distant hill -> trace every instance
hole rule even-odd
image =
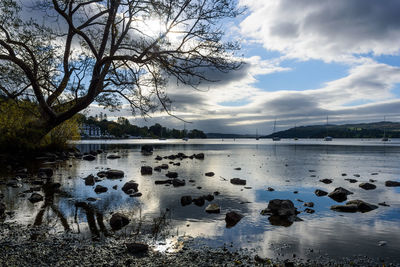
[[[289,130],[280,131],[270,135],[261,137],[262,138],[270,138],[274,137],[287,138],[323,138],[326,136],[330,136],[334,138],[382,138],[384,134],[384,128],[386,132],[386,137],[391,138],[400,138],[400,123],[383,121],[381,122],[367,123],[353,124],[335,125],[331,124],[327,125],[321,125],[303,126],[287,129]]]

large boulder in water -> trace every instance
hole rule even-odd
[[[348,195],[352,194],[354,193],[341,187],[337,187],[339,188],[335,188],[332,192],[328,194],[329,197],[338,202],[342,202],[346,200]]]
[[[130,220],[128,217],[120,213],[116,213],[114,214],[113,214],[109,222],[111,227],[114,231],[119,230],[125,226],[129,224]]]
[[[273,199],[274,200],[270,200],[267,209],[265,209],[261,211],[261,215],[270,215],[269,220],[272,225],[283,226],[290,226],[293,222],[297,221],[301,221],[301,219],[297,217],[298,212],[293,203],[291,200]]]
[[[138,192],[138,184],[134,181],[132,180],[124,184],[123,188],[122,186],[122,191],[123,191],[127,194],[131,194],[133,190],[133,192]]]

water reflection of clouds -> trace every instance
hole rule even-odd
[[[396,180],[400,170],[398,163],[399,149],[392,148],[382,156],[382,147],[307,146],[281,145],[273,146],[262,143],[256,146],[249,141],[241,141],[239,146],[231,141],[220,145],[215,141],[207,141],[206,144],[184,144],[163,145],[158,142],[153,156],[141,156],[139,144],[125,145],[120,149],[116,145],[109,151],[121,155],[121,159],[109,160],[104,153],[100,155],[92,162],[76,160],[63,164],[56,172],[54,180],[61,182],[72,198],[56,197],[54,201],[70,222],[75,213],[74,202],[90,197],[101,198],[92,205],[103,212],[107,221],[111,212],[120,211],[127,213],[136,221],[141,213],[141,217],[150,221],[168,208],[171,213],[172,223],[171,228],[178,229],[179,233],[206,239],[208,243],[219,245],[225,242],[234,242],[239,246],[256,247],[269,257],[274,255],[272,244],[290,244],[293,252],[300,256],[307,254],[307,248],[321,249],[333,255],[346,255],[350,253],[370,253],[377,256],[376,245],[379,240],[387,240],[389,245],[382,255],[393,256],[393,250],[398,248],[400,236],[396,234],[400,226],[398,222],[400,206],[398,198],[399,188],[386,188],[383,181],[391,179]],[[304,210],[303,205],[295,199],[314,202],[316,213],[311,215],[303,213],[299,215],[304,221],[295,223],[288,228],[272,226],[266,217],[259,214],[273,198],[291,199],[299,210]],[[380,207],[376,210],[365,214],[342,214],[330,210],[330,205],[338,204],[328,197],[316,197],[313,190],[320,189],[329,192],[339,185],[354,192],[348,199],[359,199],[376,204],[385,200],[391,207]],[[154,180],[164,180],[166,171],[155,172],[150,176],[141,176],[140,166],[145,165],[156,166],[171,160],[157,162],[153,159],[157,155],[165,156],[182,152],[188,155],[205,151],[206,156],[204,160],[173,160],[182,163],[180,167],[171,165],[169,170],[179,172],[179,178],[186,179],[186,186],[177,188],[154,184]],[[11,208],[16,210],[15,220],[27,223],[32,223],[42,204],[33,205],[24,198],[16,198],[18,189],[5,188],[4,193],[11,192],[6,197]],[[98,183],[109,188],[105,194],[96,194],[91,186],[85,186],[82,178],[90,174],[95,174],[103,168],[121,169],[127,175],[121,180],[105,180]],[[183,208],[180,204],[180,197],[186,195],[194,197],[210,194],[216,191],[221,192],[213,201],[221,206],[221,214],[207,214],[204,210],[208,202],[201,208],[192,204]],[[225,228],[224,214],[232,209],[246,215],[236,226],[230,229]],[[139,198],[131,198],[120,190],[123,184],[130,180],[135,180],[139,185],[139,191],[144,194]],[[354,178],[360,181],[376,179],[377,190],[366,191],[358,187],[359,183],[351,184],[343,179]],[[229,179],[235,177],[246,179],[250,189],[230,184]],[[106,146],[100,144],[87,148],[81,145],[82,151],[90,149],[106,149]],[[323,178],[333,178],[333,183],[328,185],[318,182]],[[79,212],[80,223],[86,221],[84,212]],[[205,177],[204,172],[214,171],[215,177]],[[275,188],[274,193],[264,190],[269,186]],[[191,179],[195,180],[194,184],[187,182]],[[233,169],[241,166],[240,172]],[[111,188],[115,185],[119,186],[117,190]],[[380,174],[372,176],[373,171]],[[357,173],[362,177],[353,177]],[[295,190],[300,192],[294,195]]]

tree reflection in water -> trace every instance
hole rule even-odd
[[[42,226],[44,221],[44,217],[45,213],[52,211],[56,215],[56,219],[59,219],[63,228],[65,232],[70,232],[71,228],[65,216],[60,210],[54,203],[54,197],[56,193],[61,193],[60,189],[60,184],[52,182],[49,179],[42,187],[44,194],[44,203],[40,210],[36,216],[34,221],[33,226]],[[94,240],[98,240],[102,232],[104,236],[109,236],[108,232],[104,223],[103,214],[98,211],[92,206],[85,202],[75,202],[75,215],[74,219],[78,229],[78,233],[80,233],[79,225],[77,215],[79,208],[83,209],[86,216],[90,231]],[[34,232],[31,236],[31,240],[37,240],[44,233]]]

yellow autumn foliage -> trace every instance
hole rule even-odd
[[[34,103],[27,101],[19,101],[17,102],[9,100],[9,101],[0,101],[0,150],[6,151],[10,148],[37,149],[48,147],[57,148],[62,148],[66,146],[68,140],[78,139],[80,137],[79,132],[79,125],[76,116],[58,126],[52,130],[39,142],[30,138],[28,138],[34,134],[34,129],[30,126],[41,118],[40,117],[37,107]]]

